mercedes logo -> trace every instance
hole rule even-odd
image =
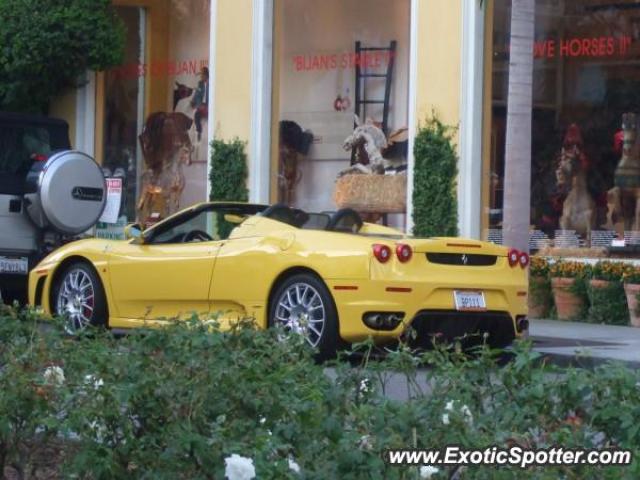
[[[469,260],[467,255],[466,254],[462,254],[461,259],[461,261],[463,265],[467,265],[468,261]]]

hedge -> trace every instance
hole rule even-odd
[[[214,323],[176,323],[162,330],[142,331],[117,340],[107,332],[94,331],[76,338],[65,337],[59,325],[43,329],[35,313],[4,308],[0,313],[0,459],[7,475],[21,473],[23,478],[41,475],[45,467],[61,478],[193,478],[328,479],[382,478],[387,479],[453,478],[453,467],[433,466],[438,472],[415,466],[390,466],[384,459],[389,448],[440,448],[450,444],[476,448],[519,446],[537,448],[626,448],[636,452],[640,443],[640,373],[615,364],[590,370],[557,368],[545,363],[526,345],[517,345],[514,360],[498,368],[495,353],[484,350],[471,357],[441,349],[417,354],[402,346],[376,361],[371,344],[358,345],[361,361],[337,361],[328,375],[326,365],[317,365],[305,343],[297,337],[284,342],[276,331],[256,331],[250,322],[241,322],[229,332],[220,332]],[[636,457],[629,467],[568,466],[521,469],[514,467],[467,466],[456,473],[458,479],[559,478],[639,478],[640,464]],[[409,399],[397,401],[383,394],[388,385],[390,372],[401,376]]]

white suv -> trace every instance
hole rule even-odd
[[[43,116],[0,112],[0,294],[4,301],[26,301],[28,270],[52,250],[93,226],[101,215],[106,199],[105,183],[102,171],[92,158],[83,153],[70,150],[67,122]]]

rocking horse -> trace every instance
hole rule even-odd
[[[582,150],[582,138],[578,125],[572,124],[568,130],[563,143],[556,172],[556,180],[559,190],[567,190],[568,192],[563,204],[562,213],[559,223],[562,230],[573,230],[586,239],[587,246],[591,241],[591,232],[595,225],[596,211],[596,205],[587,187],[587,179],[588,161]]]

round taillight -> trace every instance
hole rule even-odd
[[[386,263],[391,257],[391,249],[387,245],[381,244],[373,244],[373,251],[374,255],[378,261],[382,263]]]
[[[412,250],[410,246],[406,244],[398,244],[396,247],[396,254],[400,262],[404,263],[410,260],[412,256]]]
[[[508,261],[510,266],[513,267],[517,265],[519,263],[520,253],[517,249],[516,249],[511,248],[508,252]]]
[[[519,263],[522,268],[526,268],[529,264],[530,259],[528,254],[524,252],[521,252],[519,256]]]

